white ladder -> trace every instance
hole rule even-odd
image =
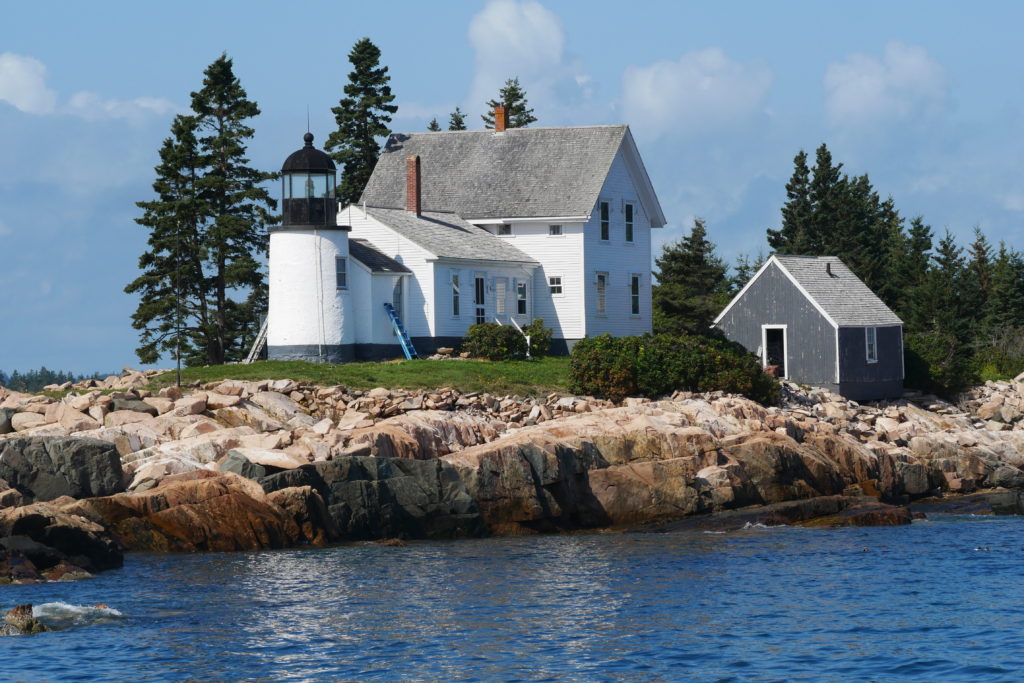
[[[269,318],[265,319],[257,336],[247,356],[243,362],[243,364],[249,364],[257,359],[266,343]]]

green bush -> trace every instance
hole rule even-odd
[[[570,362],[570,391],[620,400],[627,396],[660,397],[677,390],[705,392],[718,390],[741,394],[764,404],[776,404],[779,399],[779,383],[764,373],[755,357],[737,344],[725,340],[693,336],[661,334],[618,338],[607,335],[584,339],[574,346]]]
[[[544,320],[540,318],[536,318],[528,325],[523,328],[524,333],[530,336],[530,357],[539,358],[546,356],[549,352],[553,335],[552,330],[544,327]]]
[[[495,361],[508,360],[525,357],[526,353],[526,345],[525,338],[514,327],[502,325],[495,323],[479,323],[470,326],[466,339],[461,348],[475,357]]]
[[[969,349],[961,345],[953,335],[935,331],[931,332],[906,334],[904,340],[904,364],[905,378],[904,383],[906,387],[934,393],[947,397],[952,397],[966,387],[976,382],[977,378],[973,366],[972,358]]]

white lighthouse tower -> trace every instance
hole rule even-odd
[[[313,134],[305,133],[303,147],[289,156],[282,166],[282,224],[269,229],[269,305],[267,335],[268,359],[338,363],[353,360],[355,333],[349,289],[350,273],[348,235],[351,227],[337,225],[336,166],[327,154],[313,146]]]

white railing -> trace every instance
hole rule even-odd
[[[530,348],[531,336],[526,334],[514,319],[509,315],[509,320],[513,326],[526,340],[526,358],[530,360]],[[495,316],[494,318],[495,322],[501,326],[504,324]]]

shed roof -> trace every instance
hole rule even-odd
[[[410,269],[380,251],[367,240],[351,238],[349,242],[349,254],[372,271],[378,273],[411,273]]]
[[[784,269],[812,301],[818,305],[837,326],[873,326],[902,325],[902,320],[865,284],[838,258],[833,256],[816,256],[775,255],[771,258]]]
[[[421,155],[421,200],[424,210],[452,212],[469,219],[587,216],[592,212],[616,154],[627,140],[632,172],[640,177],[638,190],[653,223],[664,224],[664,218],[626,125],[508,129],[500,133],[488,130],[392,134],[359,201],[369,206],[398,209],[405,206],[406,178],[405,158],[410,155]]]
[[[484,229],[466,222],[454,213],[438,212],[424,212],[418,214],[401,209],[389,209],[366,207],[366,214],[440,258],[448,258],[526,263],[537,263],[534,259],[522,252],[507,240],[496,236]]]

